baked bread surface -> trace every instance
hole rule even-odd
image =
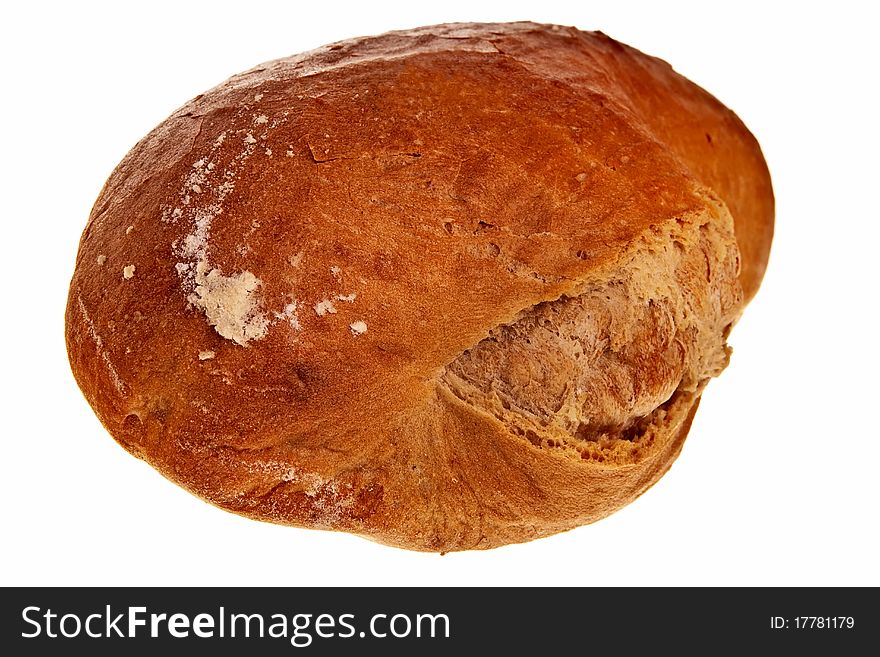
[[[602,518],[635,499],[665,472],[680,451],[704,387],[728,362],[727,334],[763,276],[772,234],[773,198],[766,166],[756,141],[732,112],[663,63],[602,35],[564,27],[519,23],[442,25],[343,42],[252,68],[189,102],[137,144],[114,171],[95,204],[82,238],[66,311],[66,337],[73,374],[101,421],[122,446],[186,489],[220,507],[264,521],[353,532],[391,545],[428,552],[488,548],[556,533]]]

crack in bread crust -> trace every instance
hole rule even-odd
[[[493,327],[484,339],[458,356],[439,376],[441,383],[463,401],[482,409],[506,423],[514,433],[543,448],[561,448],[580,458],[603,461],[621,440],[636,445],[649,429],[663,424],[666,409],[677,400],[698,396],[708,379],[719,374],[728,364],[730,351],[725,340],[729,327],[740,312],[742,293],[737,281],[738,253],[729,216],[721,206],[718,219],[676,219],[643,238],[620,263],[600,276],[582,284],[575,292],[521,311],[513,322]]]

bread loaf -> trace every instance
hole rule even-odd
[[[254,68],[191,100],[137,144],[113,172],[97,200],[82,237],[66,310],[66,336],[72,372],[101,422],[124,448],[194,494],[234,513],[276,523],[352,532],[393,546],[426,551],[481,549],[538,538],[598,520],[634,500],[664,473],[679,453],[705,385],[728,364],[727,335],[763,276],[772,234],[774,201],[767,169],[756,141],[730,109],[659,61],[596,32],[528,23],[442,25],[346,41]]]

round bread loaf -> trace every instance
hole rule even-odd
[[[351,532],[391,545],[425,551],[478,549],[534,539],[598,520],[636,499],[668,469],[681,448],[705,384],[728,364],[727,334],[762,279],[772,234],[774,196],[757,141],[730,110],[662,62],[597,33],[556,26],[519,23],[441,25],[342,42],[254,68],[191,100],[136,145],[114,171],[97,200],[82,238],[66,311],[66,337],[73,374],[102,423],[124,448],[197,496],[235,513],[270,522]]]

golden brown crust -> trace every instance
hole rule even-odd
[[[493,547],[558,532],[604,517],[634,499],[666,471],[680,449],[710,369],[707,353],[723,353],[725,333],[738,313],[761,279],[772,232],[772,191],[755,140],[728,109],[661,63],[596,33],[533,24],[436,26],[336,44],[245,72],[188,103],[131,150],[99,195],[82,239],[66,312],[66,335],[73,373],[99,417],[120,444],[196,495],[237,513],[272,522],[346,530],[404,548],[440,551]],[[626,436],[581,458],[515,433],[509,419],[468,401],[444,377],[448,367],[489,335],[546,302],[575,298],[616,275],[645,303],[673,298],[695,327],[669,336],[681,343],[681,365],[671,348],[627,352],[634,380],[656,372],[660,356],[680,379],[687,366],[702,373],[645,419],[636,399]],[[664,270],[670,293],[646,291],[633,262],[659,271],[674,242],[683,254]],[[737,242],[743,258],[739,284],[735,272]],[[668,380],[650,394],[670,395]]]

